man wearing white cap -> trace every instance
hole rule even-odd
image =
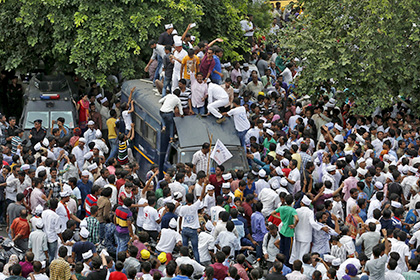
[[[84,156],[88,151],[88,149],[86,145],[86,139],[81,137],[82,138],[79,138],[79,145],[73,148],[71,153],[75,155],[78,168],[79,168],[79,171],[83,171],[84,159],[85,161]]]
[[[173,52],[174,68],[173,67],[172,84],[171,89],[174,90],[178,87],[178,83],[181,78],[181,76],[182,60],[189,54],[183,49],[182,45],[182,41],[180,40],[175,40],[174,44],[175,48],[175,51]]]
[[[48,242],[46,233],[43,230],[44,225],[42,219],[37,219],[34,225],[32,226],[36,229],[29,234],[28,248],[34,253],[34,261],[43,261],[48,260]]]
[[[211,234],[214,228],[214,227],[211,221],[210,220],[205,223],[203,221],[201,225],[201,230],[198,239],[198,248],[200,257],[200,261],[202,265],[206,266],[206,267],[211,264],[211,257],[210,252],[214,252],[214,242],[215,240],[212,234]]]
[[[182,246],[182,238],[180,234],[176,231],[177,227],[177,222],[175,218],[172,218],[169,223],[169,228],[163,228],[160,233],[160,238],[158,244],[156,245],[156,249],[159,253],[162,252],[168,253],[172,254],[175,246]]]
[[[95,127],[94,129],[95,124],[93,120],[89,120],[87,124],[88,128],[84,134],[83,136],[86,140],[86,144],[88,144],[93,141],[96,137],[95,136],[96,132]]]
[[[336,165],[330,165],[326,167],[326,171],[323,175],[322,178],[322,182],[325,183],[325,181],[330,181],[332,184],[332,189],[335,190],[338,188],[338,183],[337,183],[334,175],[336,174]]]
[[[95,245],[87,240],[90,234],[86,227],[81,227],[79,235],[80,235],[81,241],[76,242],[73,246],[72,251],[72,255],[73,259],[77,262],[82,261],[87,259],[84,257],[88,255],[82,256],[86,253],[90,251],[92,255],[88,257],[96,256],[97,255]]]
[[[264,169],[260,169],[258,173],[258,175],[259,179],[255,182],[255,186],[256,190],[255,191],[257,195],[259,195],[261,191],[265,188],[271,189],[269,184],[266,180],[266,176],[267,176],[266,172]]]
[[[108,154],[109,150],[109,149],[105,142],[103,141],[102,137],[102,133],[98,128],[95,132],[95,139],[92,140],[98,148],[103,154]]]
[[[302,260],[303,255],[309,253],[311,245],[312,239],[312,231],[328,230],[326,226],[322,226],[317,223],[314,219],[314,213],[309,207],[312,201],[304,194],[300,204],[300,208],[296,209],[297,215],[299,219],[295,229],[295,233],[293,241],[292,250],[290,258],[289,263],[292,263],[296,260]]]
[[[279,196],[276,191],[280,186],[279,184],[272,184],[271,187],[261,189],[260,194],[259,192],[258,198],[262,203],[263,204],[263,208],[261,212],[266,219],[278,206],[280,202],[280,200]]]
[[[165,24],[164,26],[166,31],[160,34],[159,38],[158,39],[158,44],[166,46],[167,45],[171,46],[174,44],[173,37],[172,33],[174,29],[174,27],[172,23],[168,24]]]
[[[417,182],[418,178],[416,175],[417,175],[417,168],[413,167],[414,166],[409,166],[408,169],[408,173],[406,177],[402,180],[401,185],[403,189],[403,190],[404,195],[406,199],[407,201],[410,193],[410,191],[412,186],[417,186]]]
[[[71,193],[72,195],[72,190],[70,186],[66,185],[68,186],[63,187],[63,191],[60,194],[61,199],[59,203],[55,212],[59,215],[60,219],[61,229],[62,233],[67,227],[67,221],[71,219],[72,219],[80,223],[81,220],[74,215],[69,209],[67,206],[67,203],[70,199]]]

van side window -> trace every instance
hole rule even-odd
[[[156,130],[151,126],[142,118],[137,114],[136,113],[134,114],[135,118],[135,132],[142,138],[149,143],[151,147],[155,149],[156,148],[156,144],[157,134]]]

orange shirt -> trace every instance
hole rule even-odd
[[[21,238],[19,239],[24,239],[29,238],[30,230],[29,224],[27,220],[22,218],[18,217],[12,222],[11,228],[14,234],[14,236],[13,237],[19,234],[21,235]]]

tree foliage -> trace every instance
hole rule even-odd
[[[289,49],[295,57],[301,58],[300,64],[303,68],[303,72],[299,78],[297,84],[301,93],[315,94],[317,86],[332,77],[341,91],[347,88],[355,94],[358,111],[364,113],[369,113],[377,106],[385,107],[389,106],[394,98],[399,95],[412,99],[413,103],[419,104],[418,92],[420,87],[418,74],[420,66],[420,50],[419,46],[420,38],[420,26],[419,22],[420,2],[415,0],[368,0],[364,1],[342,0],[314,0],[301,2],[305,9],[304,13],[279,33],[278,40],[280,45]],[[344,102],[345,96],[339,93],[338,97]]]
[[[164,31],[163,24],[173,23],[180,34],[185,30],[189,23],[198,22],[198,29],[190,31],[204,40],[211,40],[217,37],[222,37],[226,39],[222,46],[225,50],[226,56],[230,58],[239,58],[244,48],[239,22],[248,11],[248,0],[216,0],[212,1],[196,0],[92,0],[0,0],[0,25],[3,29],[0,33],[0,64],[7,69],[16,69],[27,71],[38,67],[40,60],[44,63],[47,71],[73,71],[85,78],[95,79],[102,84],[106,84],[106,77],[110,74],[122,73],[124,77],[132,78],[144,75],[143,68],[151,53],[148,43],[149,39],[156,39]]]

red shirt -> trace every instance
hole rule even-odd
[[[220,195],[221,195],[221,188],[223,183],[225,182],[223,178],[221,178],[221,181],[218,181],[215,174],[209,176],[209,180],[210,184],[214,186],[215,188],[215,193],[216,197]]]
[[[245,218],[250,226],[251,223],[251,218],[252,212],[253,214],[252,208],[249,203],[244,202],[243,201],[242,206],[244,209]]]
[[[121,179],[123,178],[119,179],[116,181],[116,185],[118,192],[119,192],[121,185],[122,187],[125,183],[125,179]]]
[[[214,270],[214,275],[213,277],[218,280],[224,280],[228,275],[228,267],[227,267],[220,263],[215,263],[210,265]]]
[[[109,280],[127,280],[127,276],[123,273],[118,271],[115,271],[110,273]]]

